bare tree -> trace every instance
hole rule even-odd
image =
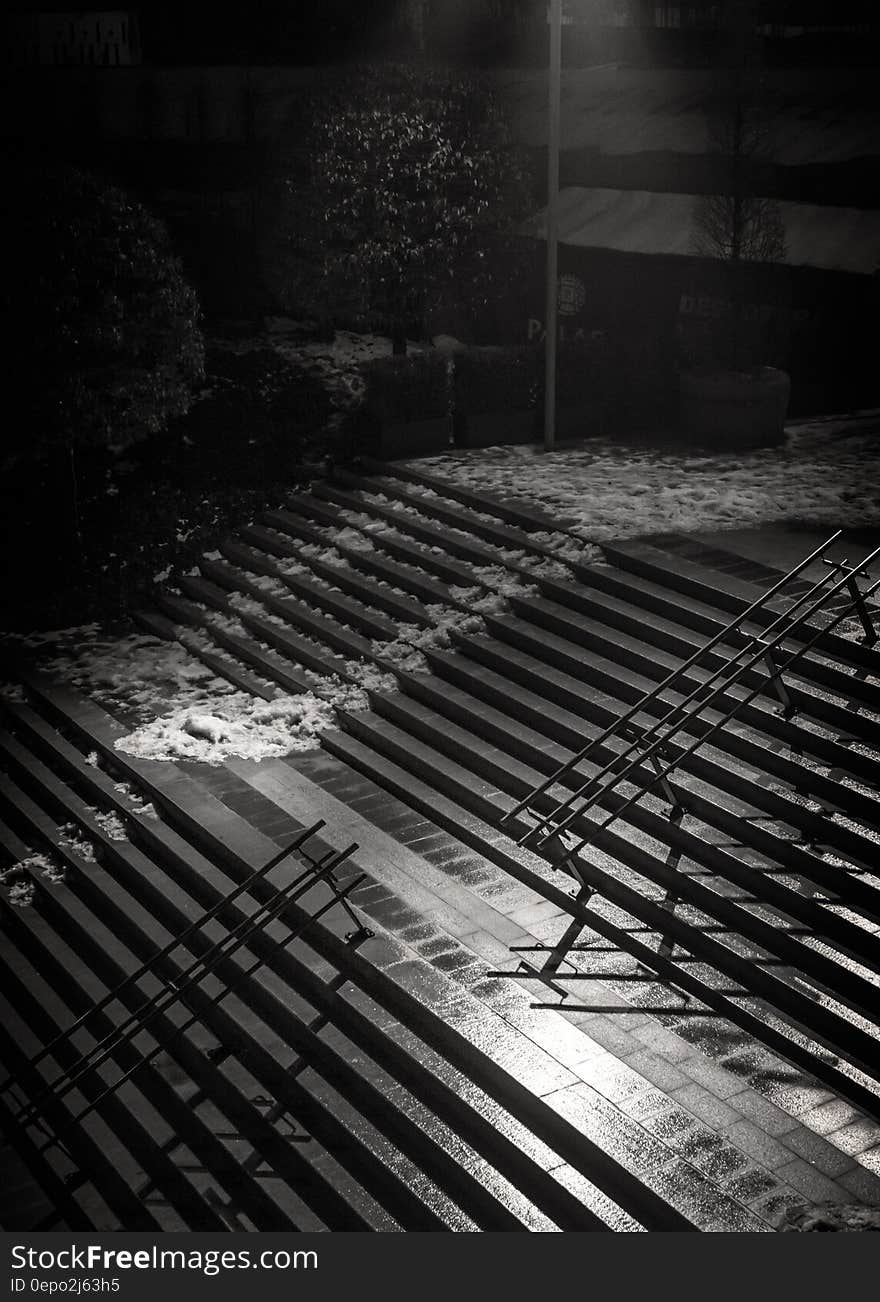
[[[743,369],[749,360],[744,318],[745,264],[782,262],[786,255],[785,231],[779,203],[758,192],[758,169],[772,158],[772,105],[755,40],[755,30],[750,0],[731,0],[727,18],[730,41],[728,65],[718,69],[716,87],[707,107],[708,149],[723,161],[714,193],[698,197],[694,205],[695,253],[729,263],[732,298],[730,311],[719,326],[715,342],[717,361],[728,368]]]
[[[768,99],[763,79],[754,69],[733,69],[713,98],[708,115],[708,146],[725,160],[724,179],[720,192],[699,197],[695,207],[696,249],[702,255],[735,262],[744,261],[770,262],[783,260],[786,252],[784,227],[779,204],[755,191],[755,167],[771,158],[771,140],[768,125]]]

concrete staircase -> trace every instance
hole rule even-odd
[[[338,907],[314,923],[301,905],[292,905],[189,995],[187,1009],[175,1004],[115,1050],[110,1060],[61,1098],[46,1088],[128,1013],[179,979],[182,960],[166,957],[34,1066],[44,1047],[204,911],[219,906],[215,923],[185,942],[190,956],[242,921],[282,883],[291,861],[223,906],[242,881],[289,839],[295,824],[271,841],[176,767],[125,759],[111,744],[121,729],[98,708],[35,678],[29,684],[34,707],[15,707],[2,742],[2,843],[7,859],[21,860],[33,844],[68,860],[65,884],[48,886],[35,868],[33,906],[3,910],[1,1053],[9,1073],[3,1093],[7,1137],[21,1163],[46,1192],[59,1226],[138,1229],[575,1230],[695,1228],[688,1218],[596,1143],[541,1094],[583,1082],[524,1036],[511,1071],[479,1045],[510,1039],[509,1025],[382,928],[355,946],[343,938],[352,925]],[[98,861],[83,864],[57,833],[60,819],[89,837]],[[136,815],[120,780],[156,801],[159,818]],[[645,1132],[645,1148],[634,1164],[669,1163],[673,1155]],[[95,813],[99,807],[125,821],[127,840],[106,834]],[[21,1120],[23,1101],[43,1099],[35,1121]],[[446,1014],[453,1005],[472,1038],[457,1031]],[[762,1227],[730,1199],[728,1215]]]
[[[367,467],[363,474],[340,472],[229,541],[140,617],[146,630],[181,641],[217,673],[258,696],[307,690],[315,673],[356,681],[359,662],[394,677],[395,690],[368,688],[369,710],[339,711],[339,729],[322,737],[333,765],[444,833],[545,909],[535,944],[553,945],[572,920],[584,926],[565,1010],[589,1007],[590,990],[604,984],[629,1011],[675,1026],[706,1027],[707,1053],[720,1027],[733,1027],[862,1112],[877,1115],[880,1077],[876,975],[880,968],[879,751],[874,748],[880,699],[877,651],[830,632],[786,679],[798,713],[784,719],[772,694],[760,694],[679,770],[684,818],[671,823],[661,800],[647,795],[583,854],[590,904],[575,901],[569,877],[515,842],[525,825],[500,821],[524,796],[754,600],[754,583],[648,544],[605,546],[602,559],[550,520],[401,467]],[[529,1012],[541,987],[511,982],[504,1013],[488,994],[517,959],[461,960],[469,980],[438,972],[401,928],[371,920],[373,939],[346,945],[350,923],[337,908],[285,945],[308,915],[296,905],[223,965],[195,998],[198,1020],[183,1032],[181,1008],[157,1018],[106,1067],[105,1086],[155,1048],[158,1055],[72,1127],[69,1117],[103,1092],[98,1079],[44,1109],[57,1144],[14,1122],[16,1108],[114,1025],[104,1015],[35,1069],[32,1056],[204,909],[217,905],[301,825],[288,817],[261,833],[184,767],[133,760],[112,747],[122,727],[91,702],[27,674],[28,705],[9,706],[0,752],[0,848],[7,864],[48,848],[69,867],[64,887],[49,887],[35,868],[33,908],[3,908],[0,1054],[20,1090],[2,1094],[4,1132],[64,1225],[138,1229],[765,1229],[769,1220],[697,1167],[685,1194],[678,1150],[590,1086],[588,1038],[553,1012]],[[441,621],[449,632],[423,648],[425,673],[401,668],[398,626],[429,630]],[[263,881],[219,911],[217,927],[235,927],[272,889]],[[126,993],[122,1008],[136,1006],[176,977],[170,961]],[[98,849],[86,871],[57,833],[69,822]],[[740,646],[734,639],[686,676],[693,688]],[[157,820],[135,816],[120,777],[156,806]],[[95,810],[122,818],[128,840],[111,837]],[[725,693],[726,705],[742,701],[757,675]],[[666,691],[643,722],[682,699]],[[709,710],[687,735],[699,738],[715,718]],[[595,753],[597,767],[617,753],[612,741]],[[484,625],[459,631],[477,604]]]

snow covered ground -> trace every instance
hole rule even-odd
[[[11,635],[5,641],[36,668],[83,693],[132,729],[116,743],[117,750],[145,759],[172,761],[193,760],[218,765],[233,757],[260,760],[315,748],[323,731],[336,725],[336,707],[358,711],[369,707],[367,690],[396,690],[395,670],[411,673],[429,672],[424,650],[449,648],[451,631],[479,634],[484,628],[481,614],[504,611],[508,593],[526,594],[535,589],[503,564],[474,568],[475,587],[449,589],[457,605],[426,605],[429,626],[397,621],[395,639],[371,642],[372,656],[342,661],[344,673],[319,673],[295,666],[311,685],[309,690],[293,696],[264,682],[268,700],[237,689],[198,659],[199,649],[231,660],[213,644],[207,632],[178,628],[179,643],[137,633],[108,639],[95,624],[26,637]],[[303,546],[302,553],[342,568],[348,563],[331,543],[373,547],[373,542],[358,529],[348,526],[340,529],[327,528],[328,547]],[[252,597],[234,593],[229,602],[233,610],[279,624],[285,623]],[[271,654],[238,619],[206,611],[208,625],[252,641]],[[267,596],[283,597],[291,595],[279,580],[254,574],[251,581]],[[0,684],[0,696],[18,702],[26,699],[18,686]],[[287,573],[305,572],[307,567],[292,559],[281,566]],[[300,634],[317,652],[327,655],[327,649]],[[373,533],[377,545],[381,545],[381,533]]]
[[[239,690],[215,674],[183,645],[147,635],[131,634],[114,638],[102,637],[94,624],[28,637],[7,639],[34,667],[85,694],[133,730],[116,744],[119,750],[145,759],[194,760],[218,764],[232,757],[261,759],[280,756],[316,746],[319,732],[335,724],[334,705],[365,709],[367,702],[362,687],[315,675],[315,689],[294,697],[278,691],[270,701]],[[14,685],[0,685],[0,695],[18,701],[23,695]]]
[[[313,375],[322,385],[330,396],[336,413],[343,413],[359,407],[364,391],[364,382],[360,368],[365,362],[393,354],[391,337],[374,334],[360,334],[346,330],[336,330],[333,340],[312,340],[299,337],[306,325],[286,317],[267,317],[264,323],[264,331],[241,338],[232,339],[221,337],[213,339],[216,346],[239,353],[267,347]],[[408,352],[420,352],[423,346],[415,341],[408,341]]]
[[[548,454],[533,446],[512,446],[445,454],[411,463],[416,467],[466,486],[543,508],[578,535],[595,543],[652,534],[727,530],[794,520],[837,527],[863,528],[880,526],[880,412],[857,417],[810,422],[790,427],[785,447],[711,455],[595,438]]]

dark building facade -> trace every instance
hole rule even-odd
[[[122,9],[96,9],[85,11],[12,11],[5,18],[5,62],[15,68],[38,65],[119,67],[136,65],[141,62],[141,51],[138,14],[134,11]]]

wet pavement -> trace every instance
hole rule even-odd
[[[811,1203],[880,1202],[880,1125],[752,1040],[738,1028],[704,1010],[687,1009],[654,983],[627,984],[618,978],[633,966],[629,958],[604,946],[597,978],[580,984],[562,1012],[530,1007],[545,991],[490,974],[516,968],[509,947],[555,940],[565,918],[537,896],[371,782],[322,751],[277,761],[232,762],[222,770],[200,771],[213,791],[268,834],[280,835],[284,817],[302,822],[326,817],[330,842],[357,840],[359,865],[368,869],[372,881],[358,891],[357,902],[378,934],[362,952],[481,1052],[703,1229],[748,1232],[771,1230],[785,1210]],[[558,1168],[555,1154],[489,1101],[487,1113]],[[479,1090],[438,1057],[435,1067],[454,1089],[478,1095]],[[572,1189],[589,1187],[582,1172],[569,1174]],[[619,1229],[635,1229],[626,1214],[616,1208]],[[408,1035],[375,1008],[392,1034]]]

